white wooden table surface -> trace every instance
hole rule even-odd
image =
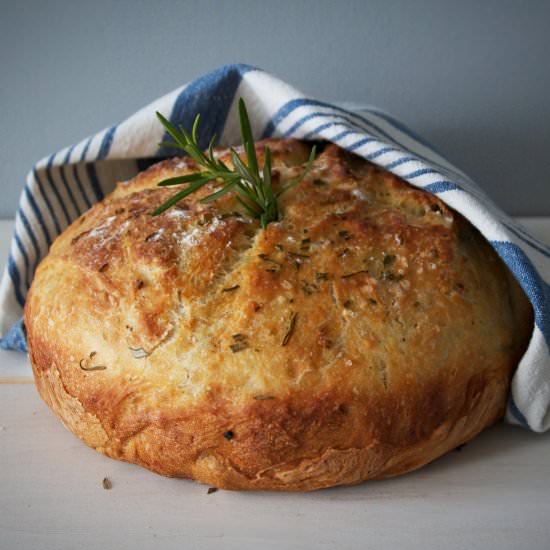
[[[135,550],[156,547],[166,549],[272,549],[347,548],[407,550],[453,549],[546,550],[550,549],[550,435],[535,435],[518,428],[500,424],[483,433],[459,452],[453,452],[416,472],[394,479],[306,494],[207,492],[207,487],[188,481],[163,478],[135,466],[111,460],[89,449],[63,427],[40,400],[31,381],[27,357],[5,351],[0,356],[0,549],[130,549]],[[521,220],[544,241],[550,244],[550,219]],[[0,258],[6,258],[11,222],[0,222]],[[111,490],[101,488],[104,476],[113,481]]]

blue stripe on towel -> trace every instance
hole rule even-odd
[[[103,138],[97,157],[98,160],[102,160],[108,157],[113,140],[117,128],[117,124],[109,128],[106,132]]]
[[[335,126],[336,125],[342,126],[346,127],[348,125],[342,124],[338,124],[333,122],[329,122],[318,126],[314,129],[303,135],[302,139],[307,140],[318,134],[318,133]],[[337,136],[335,136],[330,139],[333,141],[337,139]],[[350,132],[350,129],[345,131]]]
[[[366,159],[371,160],[373,160],[385,154],[392,152],[399,152],[398,150],[392,147],[382,147],[382,148],[378,150],[367,155],[366,154]]]
[[[50,187],[56,198],[63,212],[66,221],[66,225],[70,224],[71,218],[66,207],[65,202],[61,196],[58,186],[53,180],[53,178],[51,170],[55,154],[49,157],[46,168],[45,172],[46,178]]]
[[[331,141],[335,142],[339,142],[340,141],[346,137],[353,134],[359,134],[359,132],[358,131],[350,130],[345,130],[336,135],[331,138]]]
[[[28,235],[35,252],[35,258],[40,258],[41,254],[40,247],[36,236],[26,215],[21,207],[18,210],[17,214],[23,225]],[[33,271],[36,265],[36,261],[33,267]]]
[[[245,65],[227,65],[200,78],[190,84],[180,93],[175,102],[170,117],[170,122],[176,126],[182,126],[186,129],[191,130],[196,115],[201,114],[202,116],[197,135],[197,140],[201,148],[206,148],[214,134],[219,139],[223,131],[228,113],[244,74],[256,68]],[[167,148],[160,148],[157,156],[173,156],[173,149]],[[162,141],[173,141],[166,131]],[[167,113],[162,113],[165,117]]]
[[[545,281],[541,277],[533,266],[530,260],[520,247],[513,243],[505,241],[490,241],[492,245],[500,256],[508,266],[521,285],[533,306],[535,319],[536,324],[542,333],[549,349],[550,349],[550,310],[547,306],[550,302],[550,285]]]
[[[66,165],[69,163],[69,159],[73,149],[71,146],[68,150],[59,168],[60,175],[62,183],[67,193],[72,204],[73,208],[75,212],[75,217],[79,216],[81,212],[75,197],[72,189],[68,182],[65,172]]]
[[[372,137],[367,137],[361,139],[347,147],[346,148],[347,150],[352,152],[354,151],[369,143],[376,142],[380,141],[376,138]]]
[[[409,180],[414,179],[421,176],[431,174],[438,174],[438,172],[430,168],[424,168],[412,172],[402,176],[400,176],[404,179]]]
[[[47,193],[37,171],[36,166],[32,172],[36,186],[47,208],[50,218],[55,226],[56,234],[61,234],[61,227]],[[37,208],[38,217],[41,222],[41,225],[47,238],[48,244],[51,244],[51,239],[46,229],[46,225],[42,211],[38,207],[36,202],[35,204]],[[29,201],[31,197],[31,194],[29,191],[28,195]]]
[[[78,173],[78,164],[71,164],[72,169],[73,177],[76,182],[80,192],[85,202],[88,209],[91,208],[92,204],[85,190],[82,182]]]
[[[423,187],[422,189],[431,193],[436,194],[442,193],[448,191],[454,190],[458,190],[461,188],[455,183],[450,181],[444,180],[434,182]]]
[[[96,201],[99,202],[104,196],[103,190],[102,190],[98,176],[94,165],[92,162],[88,162],[85,166],[86,170],[90,183],[92,189],[94,193]]]
[[[47,227],[41,211],[38,206],[34,198],[27,185],[25,185],[23,192],[28,201],[32,211],[37,220],[44,235],[45,240],[48,248],[51,243],[51,237],[49,231]]]
[[[90,136],[87,140],[81,153],[80,160],[82,162],[86,160],[86,157],[92,141],[94,137],[95,136]]]
[[[387,170],[391,170],[403,164],[410,162],[417,162],[420,160],[416,157],[410,156],[404,156],[402,157],[382,166]]]
[[[16,246],[23,259],[25,266],[25,287],[27,290],[30,286],[29,273],[30,275],[30,263],[28,255],[19,235],[18,236],[17,230],[14,230],[13,237]]]
[[[310,120],[317,118],[337,118],[339,121],[342,120],[345,122],[335,122],[333,121],[323,125],[323,130],[335,125],[345,126],[349,128],[350,126],[358,130],[362,129],[354,123],[351,119],[334,113],[314,112],[306,115],[301,118],[296,122],[287,130],[283,133],[282,137],[289,137],[295,134],[298,129]]]
[[[11,253],[8,257],[8,272],[13,284],[14,288],[15,297],[18,303],[22,308],[24,307],[25,299],[23,294],[20,289],[21,280],[18,268],[14,259]]]
[[[94,194],[96,203],[103,198],[104,194],[101,188],[100,184],[95,167],[92,162],[86,162],[85,167],[86,173],[89,180],[89,183]],[[81,155],[80,160],[82,162],[86,161],[87,155],[94,136],[91,136],[86,142]]]
[[[26,352],[28,351],[23,320],[22,318],[10,328],[4,337],[0,339],[0,349],[11,350],[22,352]]]

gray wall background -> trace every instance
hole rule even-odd
[[[12,217],[25,176],[34,161],[122,119],[159,96],[224,63],[241,62],[263,67],[308,93],[326,100],[366,102],[389,111],[421,134],[482,185],[505,210],[514,215],[550,215],[550,1],[390,1],[212,1],[126,0],[62,1],[0,0],[0,217]]]

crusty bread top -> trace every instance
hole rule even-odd
[[[324,147],[304,181],[280,198],[282,219],[262,230],[258,222],[245,215],[231,195],[206,206],[198,200],[215,189],[213,184],[157,217],[149,214],[175,191],[155,186],[160,180],[196,170],[192,160],[177,158],[160,162],[117,189],[70,226],[55,242],[37,272],[25,313],[36,369],[47,369],[54,363],[62,374],[63,386],[106,426],[126,426],[135,431],[138,423],[152,423],[183,410],[202,411],[212,417],[255,408],[260,417],[264,402],[300,397],[321,400],[327,395],[339,395],[343,413],[356,406],[370,414],[369,422],[382,432],[376,437],[402,444],[434,429],[463,396],[455,394],[480,372],[498,368],[511,374],[525,340],[526,305],[498,257],[476,230],[435,196],[412,187],[375,166],[331,144]],[[273,149],[274,185],[282,185],[302,172],[310,147],[296,140],[270,140],[257,145],[260,164],[266,143]],[[358,423],[345,437],[352,437],[363,432]],[[228,151],[219,153],[230,164]],[[412,415],[424,420],[410,423]]]

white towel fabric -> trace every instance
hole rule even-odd
[[[113,189],[115,182],[130,178],[153,161],[171,153],[156,146],[166,136],[154,113],[159,110],[173,122],[189,129],[196,113],[201,113],[199,142],[205,146],[215,132],[219,145],[236,145],[240,140],[237,109],[238,98],[243,97],[247,105],[255,137],[277,136],[329,140],[392,172],[413,185],[435,194],[469,220],[485,236],[519,281],[533,305],[535,320],[530,344],[513,378],[506,416],[507,421],[535,431],[546,431],[550,426],[550,284],[550,249],[532,236],[499,209],[468,177],[402,124],[381,111],[368,107],[344,108],[307,97],[287,84],[259,69],[243,65],[228,65],[210,73],[155,101],[126,120],[38,162],[30,173],[20,199],[10,253],[0,287],[0,347],[26,351],[24,328],[21,319],[23,306],[36,266],[46,254],[53,240],[76,218]]]

